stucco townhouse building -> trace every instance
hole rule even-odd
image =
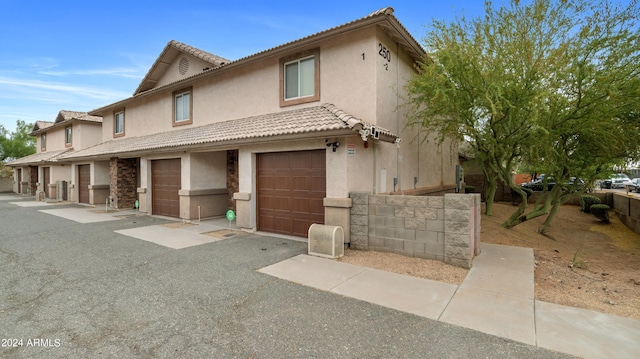
[[[85,112],[61,110],[53,122],[45,121],[36,121],[30,135],[36,137],[36,154],[17,159],[9,163],[14,169],[13,192],[37,196],[41,199],[57,199],[77,202],[90,203],[89,198],[80,198],[74,195],[74,183],[78,183],[77,178],[72,176],[73,165],[70,161],[61,159],[62,155],[93,146],[101,142],[102,136],[102,117],[92,116]],[[88,185],[88,173],[82,179],[81,184]]]
[[[357,20],[233,61],[176,41],[168,43],[131,97],[90,111],[88,115],[102,119],[100,144],[60,154],[57,160],[72,164],[69,168],[74,201],[98,204],[105,195],[115,208],[131,208],[137,200],[141,212],[190,220],[223,215],[229,209],[236,210],[236,224],[245,229],[305,237],[311,223],[321,223],[342,226],[348,236],[351,192],[419,194],[434,194],[454,191],[458,153],[455,144],[438,145],[431,141],[423,141],[425,133],[416,127],[407,126],[409,113],[405,85],[415,72],[415,64],[425,56],[424,50],[393,14],[393,8],[384,8]]]

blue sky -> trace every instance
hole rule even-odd
[[[476,16],[483,13],[483,0],[421,1],[412,0],[362,1],[325,1],[304,5],[300,2],[250,1],[217,2],[213,1],[126,1],[116,0],[104,1],[0,0],[1,17],[0,24],[0,124],[12,132],[18,119],[33,123],[37,120],[54,121],[59,110],[88,111],[129,97],[168,42],[176,40],[229,59],[234,60],[361,18],[374,11],[387,6],[395,8],[395,15],[416,39],[420,42],[431,19],[450,20],[457,14]]]

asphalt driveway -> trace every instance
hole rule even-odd
[[[393,310],[285,281],[255,270],[306,252],[306,243],[279,238],[250,234],[182,249],[173,249],[120,234],[113,231],[162,224],[170,220],[147,216],[124,217],[118,220],[90,223],[80,223],[41,212],[39,207],[22,207],[0,200],[0,349],[0,357],[17,358],[298,358],[567,358],[565,355],[444,323]],[[69,204],[54,208],[75,207]]]

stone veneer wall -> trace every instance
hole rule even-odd
[[[31,191],[30,193],[34,196],[37,190],[38,176],[38,167],[36,166],[31,166],[29,167],[30,175],[30,187]]]
[[[227,180],[226,178],[228,193],[228,209],[236,211],[236,205],[235,201],[233,197],[235,193],[239,192],[238,162],[238,150],[228,150],[227,153]]]
[[[469,269],[474,256],[479,254],[480,228],[480,194],[447,194],[440,196],[372,195],[368,193],[355,192],[350,194],[352,201],[350,219],[351,246],[356,249],[365,249],[394,252],[405,255],[437,260]]]
[[[134,208],[136,197],[137,199],[137,159],[132,159],[110,158],[110,185],[109,196],[111,200],[111,207],[118,209]]]

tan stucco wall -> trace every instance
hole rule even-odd
[[[93,146],[101,142],[102,140],[102,129],[100,123],[76,122],[73,126],[73,146],[74,150],[78,150]]]
[[[46,131],[46,151],[54,151],[61,150],[67,148],[65,145],[64,127],[57,127]],[[41,153],[41,135],[37,135],[37,151]]]
[[[74,150],[78,150],[96,145],[102,141],[102,128],[101,123],[95,123],[74,121],[70,124],[72,127],[72,146]],[[65,129],[69,124],[54,127],[46,131],[46,151],[55,151],[68,148],[65,143]],[[35,136],[37,144],[36,149],[38,153],[41,152],[41,133]]]
[[[280,87],[279,82],[279,55],[211,75],[194,83],[185,83],[184,86],[193,86],[193,124],[188,126],[195,126],[310,106],[316,106],[322,103],[333,103],[344,111],[369,122],[375,122],[376,108],[371,106],[376,99],[374,68],[378,56],[377,43],[373,27],[348,33],[340,37],[282,54],[283,57],[306,49],[320,48],[320,101],[296,106],[280,107],[279,98]],[[161,93],[142,98],[134,103],[126,103],[125,108],[125,133],[127,137],[132,137],[184,128],[183,126],[172,127],[172,88]],[[106,111],[103,115],[102,141],[113,140],[113,112]],[[167,73],[174,73],[171,69]]]
[[[455,165],[457,161],[457,147],[446,141],[441,147],[436,142],[432,135],[428,141],[423,141],[425,134],[416,127],[408,126],[410,110],[405,93],[406,84],[414,74],[413,63],[407,53],[393,40],[388,37],[384,31],[378,29],[377,33],[380,44],[391,54],[391,61],[379,56],[376,70],[377,86],[377,119],[376,123],[400,135],[402,141],[397,149],[392,149],[387,146],[376,146],[376,193],[411,190],[419,188],[451,185],[455,185]],[[394,181],[397,177],[399,180],[394,189]]]
[[[191,153],[184,157],[182,166],[183,172],[182,185],[182,189],[201,189],[226,188],[226,151],[219,151],[215,152]]]
[[[58,181],[64,181],[71,182],[72,179],[71,174],[71,165],[51,165],[50,168],[51,183],[55,183]]]
[[[181,80],[182,79],[190,77],[202,72],[203,68],[211,68],[212,65],[204,61],[189,54],[179,53],[167,70],[163,77],[160,80],[157,85],[158,87]],[[179,70],[179,66],[180,62],[183,57],[187,59],[188,66],[185,74],[181,74]]]

